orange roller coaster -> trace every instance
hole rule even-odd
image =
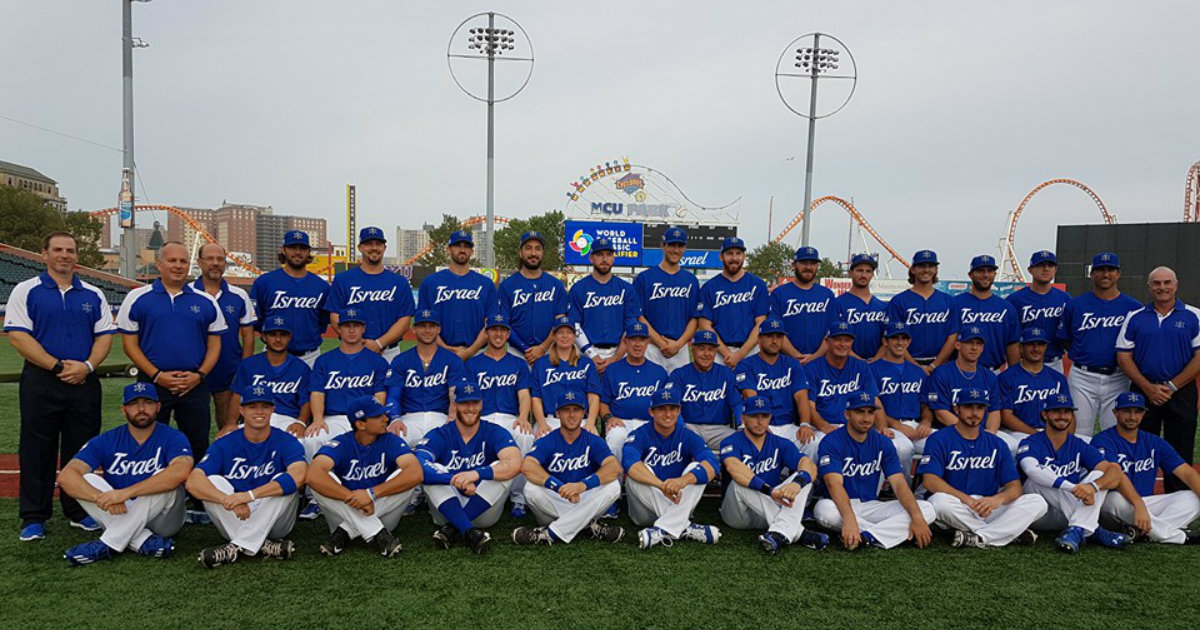
[[[1018,207],[1009,214],[1005,236],[1001,244],[1001,253],[1000,268],[1005,276],[1023,282],[1027,280],[1019,262],[1015,247],[1015,236],[1017,223],[1024,210],[1034,196],[1047,187],[1058,184],[1065,184],[1078,188],[1088,195],[1097,206],[1106,224],[1115,224],[1117,220],[1116,216],[1108,211],[1100,197],[1088,186],[1076,180],[1065,178],[1057,178],[1043,182],[1030,191],[1021,202]],[[1002,271],[1007,267],[1008,272]]]
[[[852,203],[834,195],[828,195],[812,200],[807,212],[813,212],[819,206],[825,203],[830,202],[840,206],[890,254],[892,258],[899,262],[906,268],[910,266],[909,262],[890,246],[857,209]],[[806,213],[802,211],[791,221],[772,242],[780,243],[789,233],[793,229],[802,222]]]
[[[412,265],[419,259],[426,254],[432,251],[436,244],[432,243],[411,257],[402,264],[407,265]],[[469,227],[486,222],[486,217],[480,216],[475,216],[468,218],[461,222],[460,227]],[[508,223],[511,219],[504,217],[494,216],[494,222],[499,223]]]
[[[171,213],[183,220],[193,229],[203,237],[207,242],[221,244],[201,224],[196,221],[185,211],[173,206],[157,205],[136,205],[135,211],[159,210]],[[256,276],[261,275],[262,271],[253,265],[233,257],[228,257],[230,261]],[[98,218],[118,213],[119,208],[108,208],[100,210],[89,212],[90,216]]]
[[[1200,162],[1196,162],[1190,168],[1188,172],[1185,190],[1184,222],[1196,222],[1200,221]]]

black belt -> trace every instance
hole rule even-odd
[[[742,340],[743,341],[734,342],[726,341],[724,342],[727,347],[731,347],[735,346],[740,348],[741,346],[745,345],[746,341]]]
[[[914,358],[913,361],[919,365],[931,365],[937,358]]]
[[[591,347],[598,349],[605,350],[617,348],[619,344],[591,344]]]
[[[307,350],[296,350],[288,349],[287,352],[295,356],[301,356],[309,353],[320,348],[312,348]]]
[[[1092,367],[1079,364],[1073,364],[1071,368],[1077,368],[1086,372],[1104,375],[1112,375],[1116,373],[1118,369],[1117,367]]]

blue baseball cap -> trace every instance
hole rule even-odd
[[[473,245],[473,237],[470,231],[462,230],[453,231],[450,236],[448,245],[452,246],[458,243],[464,242]]]
[[[520,245],[522,246],[529,241],[533,240],[545,245],[545,241],[543,235],[538,231],[533,230],[524,232],[521,236]]]
[[[970,404],[989,405],[989,393],[986,389],[978,388],[966,388],[958,391],[955,403],[957,405],[965,405]]]
[[[351,400],[348,406],[348,411],[347,415],[351,423],[381,416],[387,416],[386,407],[372,396],[358,396]]]
[[[937,253],[931,250],[919,250],[914,255],[912,261],[912,265],[923,264],[931,264],[938,265],[939,262]]]
[[[1042,407],[1043,411],[1055,409],[1076,409],[1069,391],[1052,395],[1047,397]]]
[[[416,325],[424,323],[432,323],[440,325],[440,321],[436,312],[430,309],[420,309],[414,315],[413,325]]]
[[[1132,408],[1143,409],[1147,409],[1144,396],[1139,393],[1130,391],[1119,395],[1114,405],[1114,409],[1128,409]]]
[[[878,408],[875,402],[875,397],[869,392],[860,390],[849,396],[846,400],[845,406],[846,410],[860,409],[865,408],[877,409]]]
[[[855,332],[846,322],[838,321],[830,325],[827,332],[827,337],[846,336],[855,337]]]
[[[610,239],[603,236],[601,236],[594,239],[591,248],[591,253],[598,253],[604,251],[616,251]]]
[[[731,237],[727,237],[723,240],[721,248],[721,253],[729,249],[740,249],[744,251],[746,248],[743,240],[735,236]]]
[[[507,317],[501,313],[496,313],[486,318],[485,323],[485,327],[489,329],[495,327],[500,327],[512,330]]]
[[[793,259],[794,262],[820,261],[819,251],[815,248],[810,246],[802,246],[796,250]]]
[[[994,257],[990,255],[984,254],[973,258],[971,262],[970,271],[974,271],[981,268],[988,268],[997,269],[998,266]]]
[[[278,331],[292,332],[286,318],[281,315],[274,315],[266,318],[263,323],[261,329],[263,333]]]
[[[338,311],[339,325],[354,322],[360,323],[366,325],[364,309],[351,307]]]
[[[756,395],[745,399],[743,402],[743,415],[772,415],[771,403],[763,396]]]
[[[300,245],[311,248],[309,236],[306,232],[299,230],[291,230],[284,235],[283,246]]]
[[[1095,255],[1092,260],[1092,267],[1093,269],[1106,267],[1120,269],[1120,261],[1119,257],[1116,253],[1108,252],[1102,252]]]
[[[786,334],[786,329],[782,320],[775,317],[768,317],[759,325],[759,334]]]
[[[1033,326],[1022,329],[1020,337],[1020,343],[1023,344],[1040,342],[1048,344],[1050,340],[1048,332],[1045,328],[1037,326]]]
[[[126,386],[123,392],[123,404],[128,405],[133,401],[142,398],[155,401],[160,401],[154,384],[139,381]]]
[[[646,325],[639,321],[634,321],[627,326],[624,333],[626,338],[649,337],[649,330]]]
[[[468,379],[462,379],[456,384],[454,394],[455,402],[477,402],[482,401],[482,393],[479,384]]]
[[[664,245],[671,244],[682,244],[686,245],[688,237],[686,231],[678,227],[672,227],[665,232],[662,241]]]
[[[959,341],[967,341],[977,339],[984,340],[983,330],[980,327],[973,325],[961,327],[956,339]]]
[[[574,319],[567,315],[556,317],[553,323],[552,332],[555,332],[559,329],[565,327],[575,330],[575,323]]]
[[[719,340],[715,332],[710,330],[702,330],[695,333],[692,341],[693,345],[711,345],[715,346],[719,345]]]
[[[387,240],[382,229],[372,226],[361,228],[359,235],[359,244],[374,240],[380,241],[386,243]]]
[[[556,411],[568,406],[577,406],[584,409],[587,409],[587,397],[583,392],[573,388],[567,388],[563,393],[559,395],[557,401],[555,409]]]
[[[1031,268],[1047,262],[1057,265],[1057,259],[1054,252],[1046,250],[1041,250],[1032,254],[1030,259],[1029,266]]]
[[[868,264],[874,269],[878,269],[878,258],[872,254],[864,253],[859,253],[852,256],[850,264],[850,270],[861,264]]]
[[[275,400],[273,394],[270,389],[262,385],[254,385],[244,389],[241,395],[241,404],[246,405],[258,402],[268,402],[274,404]]]
[[[680,396],[669,384],[655,389],[649,409],[666,406],[680,406]]]
[[[902,321],[889,321],[885,325],[883,337],[888,338],[903,335],[911,337],[910,327]]]

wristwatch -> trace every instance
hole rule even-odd
[[[53,374],[57,375],[64,371],[65,367],[64,362],[58,359],[53,366],[51,370]]]

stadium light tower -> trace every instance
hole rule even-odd
[[[133,81],[133,49],[150,47],[148,43],[132,36],[132,2],[147,2],[151,0],[122,0],[122,16],[123,32],[122,39],[123,59],[122,63],[123,81],[123,163],[121,191],[119,197],[119,221],[122,232],[120,243],[120,272],[122,276],[131,279],[136,279],[137,264],[135,247],[134,190],[135,161],[134,156]]]

